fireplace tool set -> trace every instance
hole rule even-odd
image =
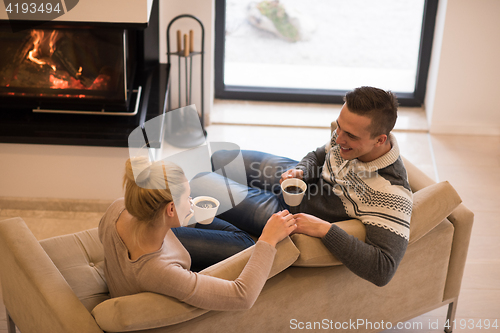
[[[168,63],[172,66],[171,56],[177,57],[178,97],[178,108],[183,107],[183,101],[185,107],[178,112],[167,112],[167,129],[166,138],[168,142],[177,147],[194,147],[200,145],[205,141],[206,133],[204,121],[204,27],[201,21],[195,16],[188,14],[183,14],[176,17],[169,22],[167,29],[167,51]],[[201,46],[200,51],[195,51],[194,42],[194,31],[190,29],[189,34],[182,34],[181,30],[177,30],[176,40],[177,48],[176,52],[172,52],[170,41],[170,30],[174,22],[183,18],[187,18],[198,22],[201,29]],[[199,114],[192,106],[193,68],[193,58],[200,56],[200,93],[201,105]],[[172,110],[171,96],[168,100],[168,111]],[[184,82],[181,80],[184,72]],[[184,94],[182,94],[182,87],[184,86]],[[173,78],[176,73],[172,73]]]

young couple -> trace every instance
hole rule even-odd
[[[197,307],[216,310],[246,309],[252,306],[264,285],[272,265],[278,242],[292,233],[301,233],[320,238],[328,249],[355,274],[379,286],[387,284],[394,274],[404,254],[408,243],[412,201],[412,196],[395,137],[391,133],[397,118],[397,100],[393,94],[373,87],[360,87],[346,94],[345,101],[337,121],[337,128],[327,143],[306,155],[300,162],[256,151],[242,151],[247,182],[243,184],[212,174],[192,190],[181,168],[175,165],[158,162],[151,165],[138,177],[134,177],[133,161],[128,160],[124,179],[125,197],[114,202],[103,217],[99,226],[99,235],[104,247],[106,280],[112,297],[121,296],[147,291],[168,295]],[[247,193],[245,199],[233,208],[218,215],[211,224],[185,228],[180,227],[191,215],[191,197],[199,191],[208,196],[219,188],[227,188],[228,183],[233,192]],[[255,244],[249,234],[258,238],[248,263],[235,281],[227,281],[195,272]],[[303,179],[314,191],[306,194],[298,209],[300,213],[290,214],[277,184],[291,177]],[[352,218],[359,219],[366,227],[365,243],[347,234],[333,223]],[[213,170],[229,167],[235,152],[218,150],[212,157]],[[281,174],[276,170],[288,170]]]

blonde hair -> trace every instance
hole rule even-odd
[[[127,159],[125,166],[125,173],[123,181],[123,186],[125,190],[125,207],[129,213],[139,221],[142,226],[153,226],[159,221],[159,217],[163,215],[165,207],[172,201],[177,202],[186,190],[187,180],[183,171],[179,166],[171,162],[160,161],[151,163],[145,156]]]

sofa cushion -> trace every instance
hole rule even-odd
[[[76,295],[87,309],[90,311],[99,303],[109,298],[109,293],[104,275],[104,258],[102,245],[98,237],[97,228],[92,229],[72,234],[55,237],[40,241],[40,244]]]
[[[127,296],[112,298],[101,303],[92,310],[92,314],[100,328],[104,331],[109,332],[123,332],[141,330],[154,328],[177,324],[197,317],[208,312],[208,310],[198,308],[182,302],[174,298],[154,293],[146,292],[136,294]]]
[[[299,257],[293,266],[306,267],[322,267],[338,265],[342,264],[324,245],[321,240],[321,239],[302,234],[294,234],[291,238],[297,248],[299,249],[300,253]],[[349,234],[354,236],[364,242],[366,233],[365,227],[361,221],[356,219],[336,222],[337,227],[338,226]]]
[[[426,187],[414,193],[413,198],[413,206],[410,227],[410,234],[409,245],[417,241],[431,230],[450,214],[462,201],[458,194],[448,181],[444,181]]]
[[[147,329],[172,325],[198,317],[209,311],[191,306],[174,298],[152,293],[142,293],[133,295],[109,299],[95,307],[92,314],[101,328],[105,331],[118,332]],[[200,272],[200,273],[229,280],[237,279],[253,252],[253,246]],[[288,237],[276,245],[277,250],[269,278],[277,274],[291,265],[299,257],[299,251]]]

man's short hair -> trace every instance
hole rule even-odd
[[[396,123],[398,103],[396,96],[390,91],[386,91],[377,88],[366,86],[362,86],[347,93],[344,97],[348,110],[356,114],[371,118],[371,124],[369,129],[371,133],[371,138],[384,134],[388,136]]]

